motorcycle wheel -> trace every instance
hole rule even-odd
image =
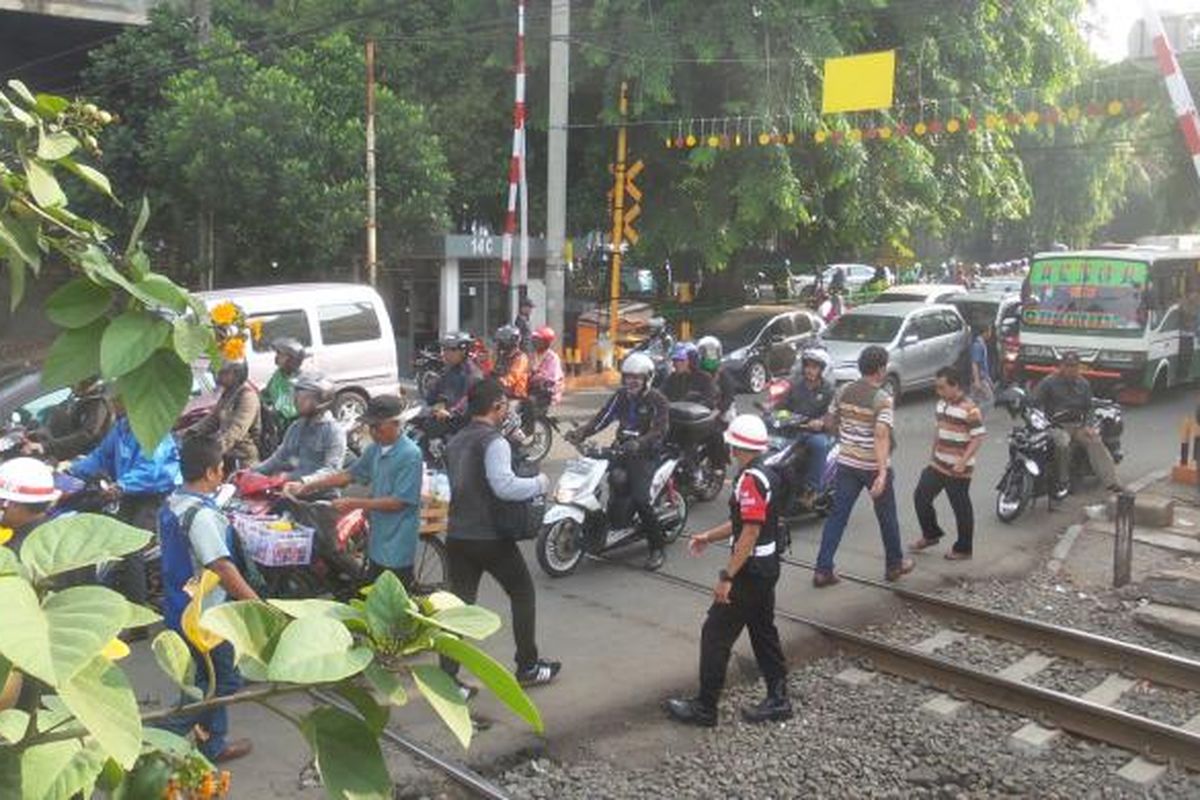
[[[448,557],[445,543],[437,535],[421,535],[419,539],[413,566],[413,584],[412,593],[418,595],[426,595],[449,588],[449,580]]]
[[[663,526],[663,538],[666,543],[671,543],[678,539],[685,528],[688,516],[688,507],[686,499],[673,484],[668,484],[656,502],[655,507],[660,522]]]
[[[710,501],[717,497],[724,485],[726,474],[726,469],[724,465],[714,465],[708,456],[704,456],[696,469],[696,474],[704,477],[701,482],[692,487],[692,497],[698,502],[705,502]]]
[[[548,421],[540,417],[533,420],[532,429],[526,433],[530,438],[530,444],[523,448],[522,453],[528,462],[535,464],[539,463],[548,455],[553,443],[553,431]]]
[[[573,519],[567,518],[542,527],[537,538],[535,550],[539,564],[548,575],[555,578],[565,577],[574,572],[584,555],[583,542],[583,534],[580,524]]]
[[[1005,476],[997,492],[996,501],[996,515],[1002,522],[1010,523],[1016,520],[1027,508],[1032,498],[1033,490],[1033,477],[1024,469],[1017,468],[1010,470]]]

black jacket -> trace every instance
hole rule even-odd
[[[661,390],[670,402],[686,401],[700,403],[711,408],[715,408],[717,403],[717,394],[716,387],[712,378],[708,373],[698,369],[694,369],[685,373],[679,372],[672,372],[666,379]]]
[[[666,437],[669,424],[669,402],[663,394],[654,389],[648,389],[635,396],[623,388],[615,392],[597,414],[578,431],[581,438],[586,438],[616,422],[618,427],[617,439],[640,454],[649,453],[658,447]]]

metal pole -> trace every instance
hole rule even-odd
[[[198,260],[203,276],[202,280],[207,290],[216,289],[215,260],[213,256],[213,214],[203,201],[197,214]],[[211,0],[193,0],[193,12],[196,18],[196,31],[198,43],[202,46],[207,45],[211,39]]]
[[[624,241],[624,204],[627,149],[627,133],[625,125],[628,110],[627,83],[623,81],[620,88],[619,111],[621,124],[618,129],[617,148],[617,158],[614,170],[612,231],[610,239],[612,251],[611,256],[609,339],[609,345],[614,348],[617,338],[621,277],[622,248]]]
[[[525,0],[517,0],[518,26],[514,68],[515,74],[515,93],[513,117],[513,135],[509,174],[509,190],[502,248],[501,269],[501,283],[509,289],[511,315],[516,316],[518,300],[518,285],[512,279],[512,250],[517,221],[517,201],[523,174],[524,133],[526,116],[525,99]]]
[[[1165,85],[1188,153],[1198,177],[1200,177],[1200,119],[1188,86],[1153,0],[1143,0],[1144,16],[1147,28]]]
[[[366,42],[366,160],[367,204],[366,241],[366,256],[367,278],[369,285],[376,286],[377,280],[377,197],[376,174],[375,96],[376,90],[375,67],[375,41],[369,37]]]
[[[570,0],[551,0],[547,174],[546,324],[559,333],[559,343],[565,341],[565,265],[567,160],[569,104],[570,26]]]
[[[1133,533],[1136,495],[1130,492],[1122,492],[1117,496],[1115,523],[1113,588],[1118,588],[1128,584],[1131,579]]]

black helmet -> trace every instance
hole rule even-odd
[[[234,387],[242,386],[249,379],[249,368],[248,363],[244,360],[231,360],[227,359],[222,361],[217,371],[217,376],[224,374],[232,374],[234,378]]]
[[[331,405],[335,396],[335,389],[333,383],[322,375],[317,373],[304,373],[297,377],[293,384],[294,395],[303,392],[307,392],[316,396],[318,410],[324,410]]]
[[[461,350],[465,352],[469,351],[473,344],[473,338],[469,333],[454,331],[446,334],[441,338],[440,343],[441,349],[446,350]]]
[[[293,337],[282,337],[273,341],[271,346],[276,353],[282,354],[301,361],[307,358],[309,354],[304,346],[300,341]]]
[[[517,346],[520,340],[521,336],[520,330],[515,326],[510,324],[499,327],[495,334],[495,340],[497,345],[502,348],[507,349]]]

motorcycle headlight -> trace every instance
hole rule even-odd
[[[559,486],[554,493],[554,498],[555,502],[563,504],[570,504],[574,499],[577,492],[573,489]]]

